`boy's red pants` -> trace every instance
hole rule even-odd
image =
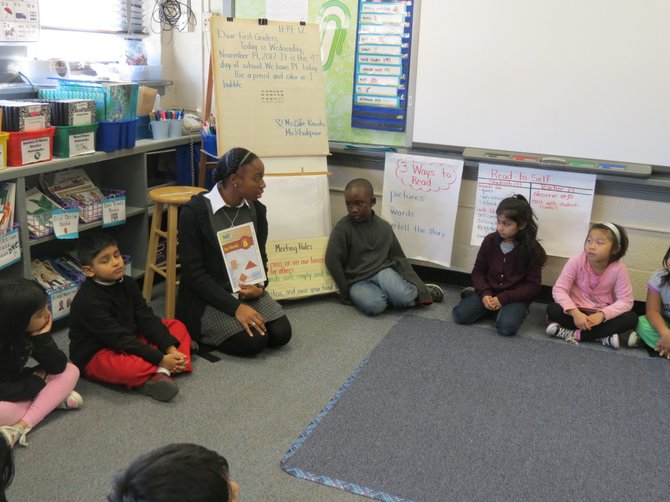
[[[144,384],[156,371],[157,367],[138,356],[121,352],[117,352],[111,349],[102,349],[94,355],[85,368],[84,374],[89,379],[107,383],[124,385],[130,388],[135,388]],[[191,347],[191,338],[184,324],[176,319],[163,319],[163,323],[174,337],[178,339],[180,343],[178,350],[187,356],[189,362],[184,372],[191,372],[192,368],[190,351]],[[141,335],[137,335],[139,340],[155,348],[155,344],[149,343],[147,339]]]

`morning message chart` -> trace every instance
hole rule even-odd
[[[322,65],[320,55],[319,27],[314,24],[226,18],[212,15],[211,26],[213,80],[216,102],[217,138],[218,152],[224,152],[233,147],[245,147],[260,156],[306,156],[327,155],[329,150]]]
[[[497,215],[496,208],[502,199],[517,194],[523,195],[530,203],[537,218],[538,228],[538,238],[548,254],[561,257],[571,257],[581,252],[584,240],[588,232],[594,194],[596,175],[489,164],[480,164],[478,174],[475,213],[472,229],[471,244],[478,246],[486,235],[496,230]]]

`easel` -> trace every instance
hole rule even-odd
[[[206,184],[207,169],[215,169],[218,163],[218,159],[217,156],[204,150],[204,138],[200,151],[200,155],[198,179],[198,186],[204,188]],[[205,96],[204,119],[205,123],[209,121],[211,116],[211,111],[213,87],[213,77],[212,58],[210,54],[208,69],[208,75]]]

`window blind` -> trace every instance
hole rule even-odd
[[[139,35],[149,33],[149,17],[151,9],[151,2],[146,0],[39,0],[41,29],[102,33],[132,34]]]

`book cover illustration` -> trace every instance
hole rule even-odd
[[[30,234],[36,237],[42,237],[53,233],[52,214],[52,210],[61,209],[61,206],[42,192],[37,187],[33,187],[25,191],[26,211],[28,228]]]
[[[80,216],[82,221],[86,223],[99,220],[102,216],[101,202],[104,200],[104,194],[91,180],[83,169],[76,169],[72,170],[59,172],[42,176],[41,182],[46,191],[50,193],[65,206],[70,207],[79,207],[81,210]]]
[[[67,286],[72,286],[73,282],[59,273],[49,259],[42,259],[36,258],[32,260],[31,265],[32,278],[45,288],[49,290],[58,289]]]
[[[217,238],[231,283],[234,294],[240,290],[240,283],[249,285],[263,283],[267,280],[253,223],[249,222],[217,232]]]

